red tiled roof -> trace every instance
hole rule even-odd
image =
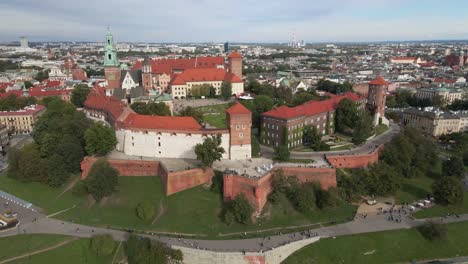
[[[175,75],[173,80],[171,84],[174,85],[183,85],[189,82],[194,82],[215,81],[227,81],[233,83],[238,83],[243,81],[240,78],[233,74],[223,69],[211,68],[196,68],[194,69],[188,69],[181,73]]]
[[[0,116],[4,116],[21,115],[29,115],[37,113],[46,109],[46,107],[42,105],[33,105],[31,106],[25,107],[24,109],[15,111],[0,111]]]
[[[238,51],[234,51],[228,55],[228,58],[242,58],[242,55],[237,52]]]
[[[192,117],[165,116],[159,116],[141,115],[134,113],[130,113],[126,119],[124,120],[123,125],[126,128],[151,129],[174,130],[201,130],[202,128],[200,124]]]
[[[390,83],[386,81],[380,76],[379,75],[376,79],[372,80],[369,84],[374,85],[389,85]]]
[[[432,81],[435,83],[444,83],[451,84],[456,83],[456,80],[450,79],[438,78],[436,78]]]
[[[347,98],[351,100],[356,101],[363,99],[364,98],[352,92],[348,92],[329,99],[321,101],[310,101],[298,106],[294,107],[282,106],[264,113],[261,116],[265,116],[283,119],[289,119],[301,116],[309,116],[321,113],[323,113],[335,110],[339,103],[342,99]]]
[[[48,80],[45,80],[38,85],[39,87],[44,88],[57,87],[62,85],[62,82],[60,81],[53,81],[46,79]]]
[[[416,60],[416,57],[394,57],[396,58],[392,58],[392,60]]]
[[[236,103],[225,111],[229,113],[230,114],[249,114],[252,112],[248,109],[243,105],[239,102],[236,102]]]
[[[62,95],[67,95],[71,94],[71,91],[70,90],[60,89],[50,90],[46,90],[40,87],[31,87],[28,92],[30,96],[37,97],[57,96]]]
[[[117,118],[121,115],[124,110],[126,106],[124,102],[115,97],[110,97],[106,96],[104,92],[100,89],[96,87],[90,91],[86,100],[84,103],[85,107],[103,111],[113,116],[113,120],[117,120]]]
[[[0,98],[5,98],[11,95],[15,95],[17,97],[21,97],[23,94],[24,93],[20,90],[11,90],[11,91],[0,93]]]
[[[219,65],[225,65],[224,57],[199,57],[195,58],[189,58],[167,59],[150,59],[152,69],[152,73],[156,74],[160,74],[164,73],[169,74],[173,73],[176,70],[183,70],[195,68],[215,68]],[[142,69],[143,61],[137,61],[132,68],[134,70],[138,70]]]

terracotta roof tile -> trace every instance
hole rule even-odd
[[[239,102],[236,102],[233,106],[229,107],[226,111],[227,112],[230,114],[249,114],[252,112],[243,105]]]
[[[265,116],[283,119],[289,119],[301,116],[311,116],[316,114],[323,113],[335,110],[339,103],[342,99],[347,98],[354,101],[358,101],[364,98],[352,92],[348,92],[329,99],[321,101],[310,101],[298,106],[294,107],[282,106],[264,113],[261,116]]]
[[[376,79],[372,80],[369,84],[374,85],[389,85],[390,83],[386,81],[380,76],[379,75]]]
[[[126,128],[150,129],[173,130],[201,130],[202,128],[200,124],[192,117],[165,116],[159,116],[141,115],[134,113],[130,113],[124,121],[122,126]]]

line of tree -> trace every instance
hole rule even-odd
[[[27,106],[32,105],[37,103],[37,101],[35,97],[18,97],[13,94],[9,94],[6,98],[0,99],[0,111],[13,111],[22,109]]]
[[[352,91],[352,84],[348,82],[344,82],[343,84],[338,83],[323,79],[322,79],[318,81],[317,85],[317,89],[323,91],[329,92],[335,94],[341,94],[347,92]]]
[[[98,123],[93,124],[85,115],[83,112],[78,112],[73,105],[54,97],[43,101],[47,104],[47,109],[37,122],[32,133],[34,142],[25,146],[21,149],[12,149],[8,157],[9,161],[8,176],[23,181],[28,182],[32,181],[46,183],[51,186],[61,186],[69,179],[70,175],[80,173],[80,163],[88,149],[90,154],[104,154],[114,148],[116,140],[114,131]],[[85,139],[85,133],[89,135]]]
[[[340,101],[335,112],[335,131],[345,134],[351,135],[353,143],[358,144],[365,142],[367,138],[371,136],[374,132],[373,119],[369,112],[362,110],[358,109],[357,104],[353,101],[347,98]]]
[[[80,108],[84,106],[84,102],[85,102],[88,95],[91,89],[87,84],[79,84],[74,87],[74,88],[71,95],[71,101],[75,106]]]
[[[171,112],[169,106],[163,102],[153,103],[136,102],[132,104],[129,106],[133,109],[132,110],[139,114],[146,115],[171,116]]]
[[[183,255],[181,251],[172,249],[166,245],[160,242],[143,237],[132,235],[128,239],[125,244],[125,250],[127,258],[129,264],[151,264],[156,263],[160,264],[177,263],[181,263],[183,260]]]

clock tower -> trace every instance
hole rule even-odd
[[[106,93],[108,95],[112,95],[114,90],[120,87],[120,64],[118,60],[117,54],[117,50],[114,44],[113,36],[108,27],[106,35],[106,40],[104,48],[104,66],[105,78],[107,82]]]

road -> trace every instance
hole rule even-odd
[[[209,240],[178,238],[147,234],[143,235],[170,245],[174,245],[185,247],[203,249],[220,252],[255,252],[266,251],[286,244],[291,242],[300,240],[311,236],[332,237],[389,230],[403,229],[416,227],[424,223],[426,219],[414,220],[404,215],[395,217],[401,219],[401,222],[388,221],[389,214],[371,215],[365,218],[359,216],[349,222],[332,226],[323,227],[307,231],[288,234],[280,234],[275,236],[246,239],[214,240]],[[3,211],[8,209],[17,212],[21,222],[18,227],[7,231],[0,232],[0,237],[14,236],[20,234],[56,234],[73,236],[78,237],[90,237],[97,234],[111,234],[117,241],[125,241],[131,233],[125,231],[87,226],[50,218],[36,210],[32,210],[10,202],[8,208],[4,207],[4,199],[0,197],[0,201]],[[468,221],[468,214],[457,217],[439,218],[432,219],[435,221],[440,221],[446,223]]]
[[[380,135],[376,137],[370,139],[363,144],[350,150],[327,151],[315,152],[304,152],[290,151],[290,158],[295,159],[312,159],[316,160],[321,159],[326,155],[350,155],[367,154],[373,151],[377,146],[390,142],[394,136],[400,132],[400,128],[396,123],[390,122],[389,129]],[[264,157],[268,158],[272,158],[274,154],[273,148],[261,145],[261,151]]]

